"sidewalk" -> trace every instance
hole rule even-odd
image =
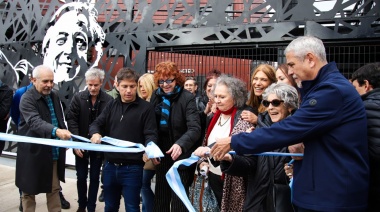
[[[15,185],[15,159],[7,156],[1,156],[0,159],[0,212],[17,212],[19,205],[19,193],[18,189]],[[70,209],[62,210],[62,212],[75,212],[78,208],[77,197],[76,180],[76,176],[75,171],[71,168],[66,168],[66,183],[61,183],[63,193],[67,201],[69,201],[71,205]],[[45,194],[40,194],[36,196],[37,207],[36,208],[36,212],[47,212],[46,203],[46,198]],[[100,212],[104,211],[104,202],[97,202],[96,212]],[[118,211],[125,211],[123,199],[121,199],[120,210]]]

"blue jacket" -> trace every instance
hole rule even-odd
[[[27,86],[22,87],[18,89],[17,89],[13,97],[11,109],[10,115],[17,128],[19,128],[18,127],[20,120],[20,111],[19,107],[21,98],[23,94],[33,86],[33,84],[31,83]]]
[[[231,147],[239,154],[259,153],[302,142],[305,146],[304,159],[294,163],[293,203],[298,206],[307,209],[319,211],[365,211],[367,204],[369,181],[368,148],[367,141],[367,123],[365,110],[359,95],[352,85],[339,72],[334,61],[322,67],[315,79],[302,82],[303,89],[301,89],[302,101],[301,107],[290,117],[267,128],[256,129],[251,133],[243,133],[232,136]]]

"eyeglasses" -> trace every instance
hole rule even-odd
[[[272,101],[262,100],[262,104],[266,107],[269,107],[270,104],[272,104],[272,106],[277,107],[283,102],[284,102],[283,100],[273,99]]]
[[[160,80],[157,82],[161,85],[165,83],[166,81],[167,84],[171,84],[174,80],[175,82],[175,79],[168,79],[166,80]]]

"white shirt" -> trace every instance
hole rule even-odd
[[[230,118],[232,117],[229,117],[228,120],[220,120],[220,118],[218,119],[213,128],[208,138],[207,142],[207,146],[211,145],[211,144],[215,143],[217,138],[222,138],[229,137],[231,129],[231,122]],[[220,175],[222,175],[222,170],[221,172],[220,166],[214,167],[210,161],[210,159],[208,159],[210,167],[209,170],[210,171],[215,174]],[[222,126],[219,125],[220,122]],[[223,115],[219,116],[222,117],[222,116]]]

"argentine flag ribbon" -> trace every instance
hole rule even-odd
[[[181,200],[190,212],[195,212],[195,210],[190,201],[186,193],[178,172],[177,168],[181,165],[189,166],[197,162],[200,158],[200,157],[193,155],[191,157],[186,159],[180,160],[174,163],[172,167],[169,170],[166,175],[166,178],[169,185]],[[254,154],[252,155],[263,156],[297,156],[301,157],[304,155],[301,153],[293,153],[271,152],[265,152],[263,153],[258,154]],[[230,151],[229,154],[236,154],[235,151]]]
[[[148,157],[148,158],[152,159],[153,158],[157,158],[164,157],[164,155],[158,146],[152,141],[150,141],[145,148],[145,151]]]
[[[200,158],[197,156],[193,155],[189,158],[185,159],[177,161],[176,161],[166,174],[166,178],[169,185],[181,200],[190,212],[195,212],[195,210],[190,201],[187,195],[181,180],[177,168],[181,165],[189,166],[197,162]]]
[[[88,142],[89,143],[78,142],[74,141],[51,139],[30,137],[17,135],[12,134],[0,133],[0,141],[8,141],[26,143],[30,143],[46,145],[67,148],[83,149],[86,150],[108,152],[118,152],[135,153],[147,151],[148,156],[150,155],[163,157],[163,153],[159,148],[154,142],[149,142],[148,145],[151,146],[147,150],[143,145],[127,141],[120,140],[107,137],[102,138],[102,141],[112,144],[111,145],[99,144],[94,144],[88,139],[84,137],[71,134],[72,138]]]

